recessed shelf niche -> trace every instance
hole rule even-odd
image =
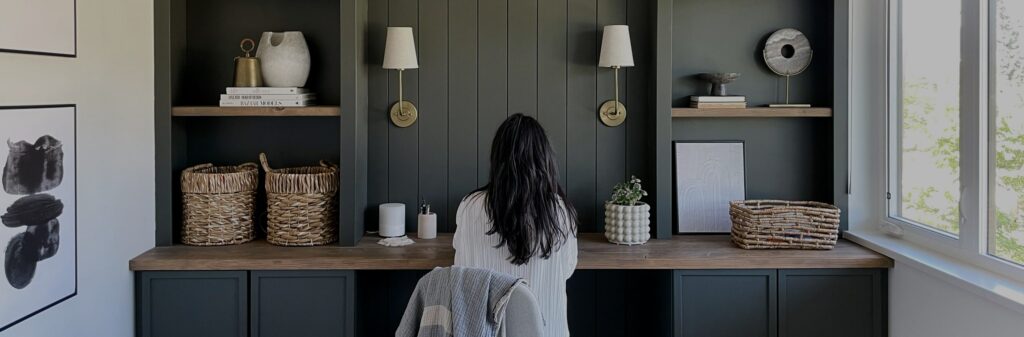
[[[348,60],[342,50],[354,52],[353,46],[342,48],[346,41],[341,36],[352,27],[345,24],[358,21],[354,12],[342,12],[347,0],[308,0],[300,1],[278,0],[156,0],[155,5],[156,104],[157,184],[157,246],[174,245],[180,243],[181,215],[180,172],[196,164],[235,165],[247,162],[258,162],[259,153],[266,152],[273,168],[315,165],[322,159],[341,165],[348,161],[342,159],[343,128],[342,105],[343,61]],[[305,87],[317,95],[318,106],[277,108],[271,107],[217,107],[220,97],[233,82],[233,59],[241,54],[240,41],[246,37],[258,41],[264,31],[301,31],[310,50],[311,71]],[[265,197],[261,187],[257,196],[256,225],[262,227]],[[352,243],[354,229],[341,235]],[[352,220],[341,219],[340,226],[352,226]],[[343,175],[340,184],[355,177]]]

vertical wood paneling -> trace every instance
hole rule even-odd
[[[649,103],[652,96],[648,90],[650,81],[648,75],[652,67],[651,62],[653,58],[650,51],[651,27],[650,12],[652,7],[649,1],[628,1],[626,10],[627,20],[630,26],[631,40],[635,66],[626,70],[624,79],[627,94],[624,101],[629,113],[625,126],[626,130],[626,146],[625,153],[626,175],[635,175],[643,180],[648,189],[654,184],[653,173],[649,171],[648,133],[649,121],[652,115]],[[654,195],[650,195],[643,201],[650,201]]]
[[[537,13],[539,0],[513,0],[508,2],[508,97],[508,114],[520,113],[536,117],[537,113],[538,45],[538,20]]]
[[[184,67],[184,53],[174,51],[185,51],[186,19],[186,10],[184,1],[159,0],[153,2],[154,12],[154,107],[155,191],[155,245],[160,246],[171,245],[178,236],[181,205],[174,200],[180,193],[180,170],[187,166],[185,147],[186,142],[184,129],[171,116],[170,110],[178,101],[177,97],[183,94],[174,86],[181,81],[180,71],[173,71]]]
[[[341,20],[341,91],[340,110],[349,112],[338,117],[340,136],[341,158],[347,158],[338,162],[341,172],[347,172],[340,180],[338,196],[340,233],[339,244],[343,246],[354,246],[361,238],[364,232],[368,174],[367,141],[368,77],[366,41],[367,35],[367,0],[341,0],[340,15],[348,19]]]
[[[648,172],[653,137],[647,132],[653,123],[650,99],[649,64],[653,57],[649,35],[653,27],[648,18],[655,13],[652,3],[621,0],[449,0],[445,1],[393,0],[370,3],[368,45],[370,60],[369,135],[368,228],[376,228],[376,206],[387,201],[407,203],[407,225],[410,232],[416,228],[415,209],[422,197],[431,201],[440,217],[439,230],[449,232],[455,230],[454,215],[462,197],[488,180],[490,146],[496,129],[510,113],[520,112],[536,116],[544,126],[557,156],[561,181],[580,214],[580,232],[600,232],[603,227],[603,203],[610,194],[612,186],[634,173],[653,186],[653,172]],[[380,69],[386,26],[413,26],[416,33],[421,68],[406,72],[406,97],[420,107],[420,121],[406,130],[391,126],[386,110],[397,98],[397,80],[395,72]],[[600,123],[596,112],[599,104],[614,97],[614,78],[611,70],[597,67],[602,25],[630,23],[637,67],[620,70],[620,98],[629,108],[629,118],[623,127],[609,128]]]
[[[538,39],[538,80],[536,84],[538,92],[538,118],[546,130],[552,147],[556,153],[561,185],[565,186],[567,173],[566,161],[567,147],[566,133],[567,81],[567,63],[568,49],[567,24],[567,0],[540,0],[538,4],[538,21],[537,25]]]
[[[409,127],[405,128],[389,126],[389,168],[389,190],[388,201],[404,203],[406,207],[407,219],[415,219],[417,205],[419,201],[418,148],[418,138],[421,120]],[[389,10],[388,15],[388,26],[412,27],[417,41],[420,34],[418,23],[418,0],[389,0],[389,8],[403,10]],[[419,70],[405,70],[404,75],[404,98],[419,106]],[[390,96],[393,101],[397,99],[398,91],[397,71],[390,71]],[[408,232],[416,232],[416,221],[406,221],[406,227]],[[418,48],[422,48],[422,44],[416,43]]]
[[[658,4],[651,10],[651,15],[654,19],[655,40],[653,44],[654,58],[654,67],[660,71],[652,72],[654,95],[654,103],[647,131],[651,138],[649,139],[654,155],[647,158],[653,158],[654,164],[654,184],[649,184],[650,192],[653,197],[648,200],[652,203],[652,222],[656,234],[651,236],[661,239],[669,239],[672,234],[672,183],[673,179],[671,174],[672,164],[672,150],[670,144],[673,134],[671,117],[673,78],[672,74],[663,70],[672,68],[673,62],[672,58],[673,40],[672,36],[673,6],[673,0],[656,0]]]
[[[478,29],[479,33],[478,84],[478,171],[478,182],[481,186],[488,181],[489,159],[491,143],[495,132],[502,121],[507,117],[508,101],[508,31],[507,0],[479,0]]]
[[[462,197],[478,187],[478,128],[478,115],[477,76],[478,62],[477,5],[477,0],[449,0],[449,81],[447,85],[450,93],[449,98],[448,170],[448,206],[449,222],[439,222],[439,230],[450,232],[455,230],[455,215]]]
[[[448,86],[438,84],[448,83],[448,1],[442,0],[421,2],[419,12],[419,41],[418,46],[420,66],[419,73],[420,101],[418,105],[421,113],[417,123],[420,127],[419,138],[419,196],[432,204],[433,211],[437,213],[437,222],[443,224],[447,222],[447,174],[439,174],[447,171],[448,105]]]
[[[598,121],[596,131],[596,189],[595,201],[599,203],[609,198],[614,185],[626,178],[626,133],[628,125],[631,121],[627,115],[626,124],[615,127],[608,127]],[[627,23],[626,0],[597,0],[597,30],[603,34],[603,26]],[[614,70],[607,68],[597,68],[597,98],[595,102],[598,106],[605,101],[614,99],[614,91],[615,85]],[[619,70],[620,102],[627,102],[627,94],[626,67]],[[602,205],[596,205],[594,210],[595,230],[603,231],[603,209]],[[596,119],[596,111],[591,115]],[[600,38],[597,46],[600,48]]]
[[[597,27],[597,3],[593,0],[569,0],[568,36],[569,40],[568,71],[567,136],[567,186],[569,198],[579,211],[580,231],[597,231],[599,219],[595,217],[597,208],[596,187],[596,142],[597,114],[596,79],[599,38]]]
[[[370,25],[368,32],[367,44],[369,76],[369,93],[367,119],[369,137],[367,151],[369,173],[368,178],[367,205],[365,221],[366,229],[376,231],[378,224],[378,218],[377,205],[388,202],[389,180],[389,140],[388,133],[390,126],[388,115],[388,110],[392,102],[397,99],[390,96],[389,71],[382,68],[385,40],[386,35],[385,31],[388,21],[388,5],[386,1],[381,1],[369,6],[367,15]]]

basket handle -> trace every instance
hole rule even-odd
[[[202,169],[208,168],[213,166],[213,164],[211,163],[203,163],[205,164],[200,164],[190,167],[186,168],[183,172],[190,172]]]
[[[337,165],[330,162],[324,160],[320,160],[319,163],[319,165],[323,167],[335,169],[335,171],[338,167]]]
[[[272,170],[269,165],[266,154],[261,152],[259,155],[260,162],[262,166],[266,172],[271,172]]]
[[[260,167],[256,164],[251,162],[247,162],[237,166],[235,167],[240,168],[253,168],[257,169]]]

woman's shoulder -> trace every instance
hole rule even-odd
[[[482,191],[477,191],[465,196],[460,203],[456,215],[457,219],[461,219],[468,215],[468,212],[475,214],[483,210],[486,193]]]
[[[476,191],[465,196],[461,201],[459,207],[461,211],[462,208],[473,207],[481,207],[484,205],[486,197],[486,192],[482,191]]]

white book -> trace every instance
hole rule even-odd
[[[691,96],[691,102],[713,102],[730,103],[734,103],[745,102],[745,96]]]
[[[309,93],[305,94],[254,94],[250,95],[232,94],[220,94],[220,100],[310,100],[315,99],[315,94]]]
[[[257,95],[290,94],[302,94],[309,93],[309,90],[305,88],[293,87],[226,87],[226,94],[235,95]]]
[[[220,107],[300,107],[309,106],[314,104],[314,100],[220,100]]]

